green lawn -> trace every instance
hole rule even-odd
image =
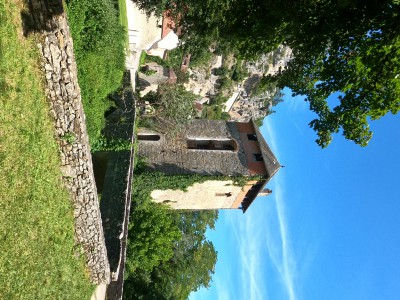
[[[0,254],[0,299],[89,299],[94,287],[90,284],[87,271],[82,258],[74,257],[73,213],[70,199],[60,180],[58,149],[53,137],[53,130],[48,113],[49,106],[43,94],[43,78],[40,72],[39,56],[34,39],[25,39],[22,34],[20,13],[22,1],[5,0],[0,2]]]
[[[127,30],[128,26],[127,13],[126,0],[118,0],[119,16],[119,20],[122,27],[126,30]]]

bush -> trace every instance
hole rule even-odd
[[[156,127],[162,132],[167,132],[172,135],[178,133],[189,121],[195,117],[194,103],[198,98],[198,96],[190,92],[186,91],[182,85],[159,84],[157,93],[150,93],[143,98],[143,101],[148,101],[153,104],[155,110],[154,114]]]
[[[161,66],[165,67],[169,67],[169,66],[168,62],[157,56],[147,55],[145,57],[145,62],[154,62]]]
[[[166,60],[167,60],[169,66],[175,69],[180,69],[184,55],[185,55],[184,49],[182,47],[178,47],[169,51],[168,51]]]
[[[203,110],[203,114],[202,117],[207,119],[214,120],[228,120],[231,118],[230,117],[229,113],[223,112],[223,106],[221,105],[210,105],[212,106],[207,106],[206,109]]]
[[[215,74],[213,75],[224,77],[228,75],[229,74],[229,70],[224,66],[223,66],[219,68],[215,68],[213,72]]]
[[[146,59],[147,55],[146,51],[142,51],[141,54],[139,62],[139,66],[142,66],[146,64]]]
[[[78,67],[78,77],[81,90],[84,108],[87,118],[87,127],[91,143],[101,135],[101,130],[104,126],[104,114],[112,104],[107,99],[108,95],[119,88],[125,68],[125,47],[127,38],[127,34],[120,24],[118,17],[118,12],[115,6],[116,2],[109,0],[67,0],[67,9],[70,27],[74,42],[74,49]]]
[[[248,72],[243,68],[242,63],[243,62],[239,61],[238,62],[235,66],[232,74],[231,79],[237,82],[241,82],[242,81],[247,77],[249,76]]]
[[[131,142],[124,139],[119,138],[117,139],[108,139],[104,136],[100,136],[100,137],[94,140],[92,144],[91,150],[94,152],[99,151],[123,151],[130,150],[131,148]]]

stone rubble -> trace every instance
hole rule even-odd
[[[256,96],[250,96],[252,88],[260,81],[262,76],[278,74],[277,73],[285,68],[287,64],[292,58],[292,50],[286,46],[280,45],[276,50],[266,54],[264,54],[256,61],[245,63],[245,67],[250,75],[243,84],[243,91],[238,98],[238,99],[234,104],[229,112],[232,120],[240,122],[247,122],[251,119],[255,120],[262,119],[271,112],[272,105],[271,100],[279,90],[278,88],[273,89]]]
[[[249,74],[248,78],[244,80],[240,87],[235,87],[233,91],[239,91],[240,94],[229,112],[232,121],[247,122],[251,119],[255,120],[264,118],[271,111],[271,105],[265,105],[266,102],[274,96],[278,89],[269,91],[254,97],[250,97],[251,89],[258,83],[262,76],[267,75],[274,75],[284,68],[293,57],[292,50],[286,46],[280,45],[276,50],[266,54],[261,55],[259,59],[255,61],[248,61],[243,65]],[[189,82],[184,85],[187,90],[202,97],[202,103],[206,102],[209,103],[211,98],[218,94],[218,82],[219,76],[214,75],[212,71],[222,66],[224,57],[220,56],[214,56],[208,68],[188,68],[189,78]],[[228,67],[232,67],[234,60],[228,57],[227,59]]]

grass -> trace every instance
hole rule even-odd
[[[118,0],[119,22],[120,21],[121,26],[126,30],[127,30],[128,26],[127,9],[126,5],[126,1],[124,0]]]
[[[142,66],[146,64],[146,59],[147,55],[146,51],[141,51],[140,59],[139,62],[139,66]]]
[[[0,299],[89,299],[94,287],[90,283],[83,259],[74,257],[73,212],[70,199],[60,180],[61,176],[59,166],[58,147],[53,138],[53,128],[48,113],[49,105],[45,99],[39,65],[39,55],[34,38],[25,39],[22,34],[20,14],[22,7],[22,1],[5,0],[0,2],[0,158],[0,283]]]

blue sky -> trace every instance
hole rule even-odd
[[[207,299],[239,299],[338,300],[400,299],[400,116],[387,115],[380,120],[372,122],[373,138],[367,147],[362,148],[336,134],[328,149],[321,150],[315,143],[316,135],[307,125],[315,116],[308,110],[308,103],[300,98],[292,98],[286,90],[285,101],[276,107],[277,112],[265,119],[262,132],[281,164],[285,165],[268,184],[274,193],[267,197],[258,197],[244,215],[239,211],[221,211],[215,231],[209,231],[208,236],[213,242],[218,252],[218,260],[211,288],[201,290],[191,295],[190,300]]]

